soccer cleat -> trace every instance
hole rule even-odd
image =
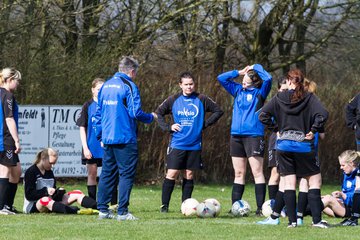
[[[303,225],[303,219],[301,218],[297,218],[297,226],[299,226]]]
[[[98,218],[99,220],[108,219],[115,219],[116,217],[116,215],[110,212],[99,212],[99,216]]]
[[[320,223],[312,224],[312,227],[323,228],[329,228],[330,227],[328,223],[326,221],[322,220],[323,221],[318,222]]]
[[[295,222],[291,222],[293,223],[289,223],[287,227],[288,228],[296,228],[297,227],[297,223]]]
[[[15,215],[15,213],[9,210],[4,207],[1,211],[0,209],[0,215]]]
[[[77,214],[82,215],[88,215],[99,214],[99,211],[95,209],[89,208],[84,208],[79,210],[78,209]]]
[[[167,205],[161,205],[160,210],[161,213],[168,213],[169,210]]]
[[[280,222],[279,218],[273,219],[270,217],[266,218],[265,220],[259,221],[258,220],[257,224],[262,225],[279,225],[280,223]]]
[[[337,225],[339,226],[356,226],[358,225],[358,221],[356,220],[346,219],[344,220]]]
[[[130,221],[139,220],[139,218],[135,217],[135,216],[128,212],[127,214],[121,215],[117,215],[116,220],[121,221]]]

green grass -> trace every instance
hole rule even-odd
[[[195,239],[301,239],[356,239],[360,234],[360,227],[341,227],[326,229],[317,229],[310,227],[311,217],[304,218],[305,225],[294,229],[287,229],[287,219],[281,218],[280,226],[259,226],[254,223],[264,218],[255,217],[253,212],[249,217],[241,218],[234,218],[226,213],[230,208],[231,185],[196,185],[193,195],[199,202],[209,198],[216,198],[222,205],[222,212],[218,218],[208,219],[202,219],[194,217],[184,217],[180,212],[181,189],[177,185],[173,194],[169,214],[163,214],[159,213],[161,194],[161,186],[135,186],[132,192],[130,210],[135,216],[141,219],[138,221],[118,222],[114,220],[98,220],[96,215],[27,214],[20,214],[13,216],[0,216],[0,239],[152,239],[180,239],[184,240]],[[243,199],[247,200],[251,206],[255,207],[254,189],[253,185],[247,185]],[[20,210],[23,204],[23,186],[19,185],[15,206]],[[85,191],[85,184],[64,185],[67,190],[78,189]],[[339,188],[328,185],[322,189],[323,195]],[[331,223],[339,223],[341,219],[323,217]]]

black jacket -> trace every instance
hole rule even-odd
[[[328,117],[328,113],[316,96],[311,93],[306,93],[303,99],[291,104],[291,97],[294,91],[283,91],[285,92],[280,92],[269,101],[269,103],[264,106],[259,116],[260,121],[264,124],[274,128],[281,133],[288,130],[302,131],[305,135],[311,131],[314,133],[319,132],[323,132],[325,123]]]
[[[357,95],[347,104],[346,109],[346,123],[348,127],[354,130],[356,130],[356,138],[359,139],[360,139],[360,93]]]

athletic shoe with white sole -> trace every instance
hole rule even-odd
[[[116,220],[121,221],[127,221],[131,220],[130,221],[138,220],[140,219],[136,217],[130,213],[126,213],[128,214],[121,215],[117,215]]]
[[[266,218],[265,220],[259,221],[258,220],[257,224],[262,225],[279,225],[280,223],[280,222],[279,218],[273,219],[270,217]]]
[[[326,221],[322,220],[323,221],[318,222],[320,223],[312,224],[312,227],[321,228],[329,228],[330,227],[328,223]]]
[[[99,212],[99,217],[97,218],[101,220],[104,219],[115,219],[116,217],[116,215],[111,212]]]

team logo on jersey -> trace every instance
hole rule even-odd
[[[252,101],[253,97],[253,95],[249,94],[247,94],[247,101],[250,102]]]
[[[351,188],[352,186],[352,182],[351,181],[347,181],[346,186],[347,184],[347,188]]]
[[[180,116],[195,118],[196,118],[199,112],[199,110],[198,108],[195,104],[191,103],[189,105],[188,103],[188,108],[185,108],[184,106],[183,110],[178,110],[177,114]]]

